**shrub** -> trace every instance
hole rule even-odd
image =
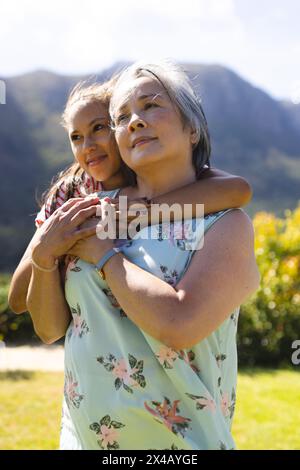
[[[250,365],[257,364],[275,366],[282,362],[290,362],[293,351],[291,347],[294,340],[300,339],[300,205],[293,213],[289,210],[285,212],[285,218],[281,219],[277,218],[272,214],[261,212],[256,214],[253,222],[255,231],[255,249],[258,266],[261,274],[261,284],[259,289],[246,304],[242,306],[238,331],[238,342],[240,363]]]
[[[27,313],[21,315],[17,315],[12,312],[11,311],[8,305],[8,293],[11,276],[7,274],[1,274],[0,277],[0,341],[6,341],[6,342],[22,344],[23,343],[40,342],[34,332],[30,315]]]

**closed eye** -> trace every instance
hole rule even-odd
[[[115,121],[116,121],[116,124],[118,124],[122,122],[128,118],[128,114],[121,114],[121,115],[117,117]]]
[[[155,107],[159,107],[159,105],[157,103],[153,102],[148,102],[150,103],[146,103],[144,106],[144,109],[147,110],[147,109]]]

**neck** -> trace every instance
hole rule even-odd
[[[102,181],[102,186],[105,191],[107,191],[120,188],[125,186],[126,183],[125,178],[122,172],[119,172],[115,174],[107,180],[106,181]]]
[[[195,181],[196,177],[194,168],[192,164],[182,164],[182,162],[177,163],[173,161],[171,165],[168,161],[164,165],[160,162],[157,163],[156,167],[150,169],[146,168],[141,169],[137,175],[138,194],[142,197],[153,198],[169,192],[178,188],[186,185]]]

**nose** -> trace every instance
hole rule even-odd
[[[83,149],[85,152],[89,152],[96,149],[96,145],[93,139],[89,137],[86,137],[84,140],[83,145]]]
[[[137,129],[142,128],[146,128],[147,126],[147,124],[145,120],[139,115],[135,113],[134,114],[133,113],[129,122],[129,129],[132,133],[133,132]]]

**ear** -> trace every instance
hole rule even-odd
[[[190,140],[192,145],[196,145],[198,143],[199,139],[199,134],[197,130],[193,129],[191,129],[190,134]]]

